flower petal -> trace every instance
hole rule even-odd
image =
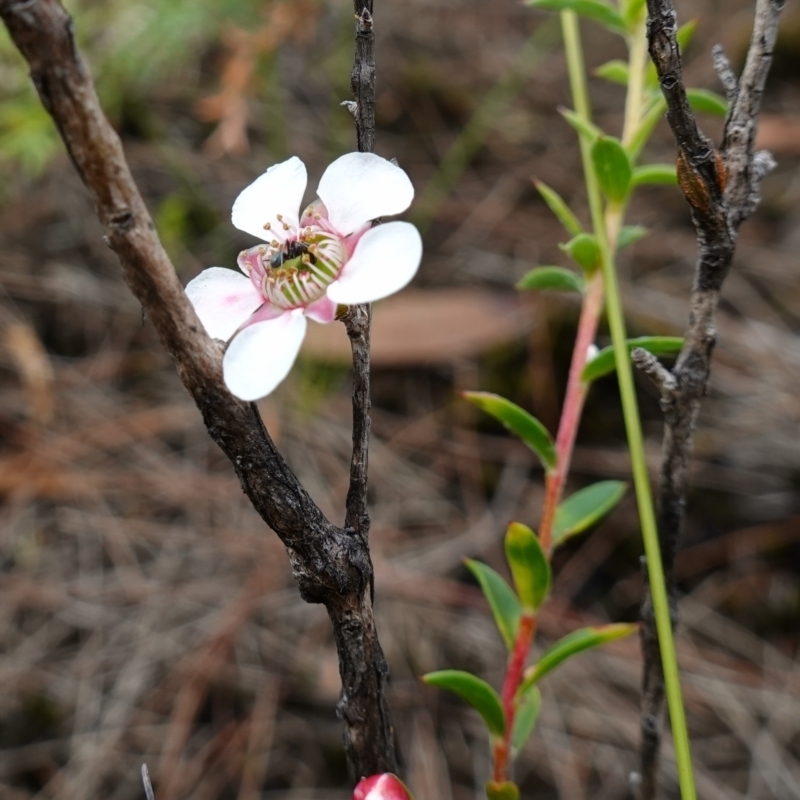
[[[299,222],[299,212],[307,181],[306,167],[299,158],[293,157],[284,162],[274,165],[240,193],[234,203],[232,211],[232,221],[234,226],[264,241],[278,240],[282,242],[288,233],[283,226],[288,225],[290,229],[297,229]],[[278,215],[282,215],[282,220],[278,220]],[[269,223],[269,229],[264,228]]]
[[[409,283],[416,273],[421,260],[422,242],[419,232],[412,224],[405,222],[391,222],[373,228],[366,232],[359,242],[351,258],[345,265],[339,278],[328,287],[327,295],[333,302],[348,305],[379,300],[396,292]]]
[[[351,153],[338,158],[327,168],[320,181],[318,195],[327,208],[329,221],[339,233],[346,236],[368,222],[382,216],[397,214],[408,208],[415,194],[410,180],[404,171],[389,161],[371,153]]]
[[[391,773],[383,773],[364,778],[359,782],[353,791],[353,800],[413,800],[410,792],[403,782],[395,775]]]
[[[258,322],[243,329],[232,341],[223,358],[223,377],[230,392],[244,401],[252,401],[268,395],[285,378],[295,361],[306,332],[307,323],[301,309],[297,309],[265,322]]]
[[[203,271],[187,285],[185,291],[207,333],[213,338],[227,341],[236,331],[266,301],[248,278],[232,270],[218,267],[213,267]]]
[[[336,317],[337,304],[331,301],[327,295],[323,295],[321,298],[308,305],[305,309],[305,314],[312,319],[321,324],[327,324],[333,322]]]

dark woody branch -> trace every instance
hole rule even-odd
[[[353,354],[353,386],[352,390],[353,424],[352,438],[353,444],[345,526],[357,532],[366,543],[370,525],[367,507],[368,456],[370,425],[370,340],[372,311],[370,303],[350,308],[344,319]],[[354,0],[355,32],[356,42],[354,64],[351,76],[351,88],[354,100],[346,103],[354,118],[358,150],[362,152],[374,152],[375,136],[375,64],[374,57],[373,0]]]
[[[184,293],[126,163],[119,139],[103,114],[89,73],[77,50],[70,17],[57,0],[0,0],[0,14],[16,45],[29,64],[31,76],[43,104],[55,121],[69,154],[94,203],[109,245],[119,257],[126,283],[141,304],[200,411],[210,435],[231,460],[243,489],[258,512],[284,543],[304,600],[325,604],[333,624],[344,688],[338,709],[345,721],[345,747],[352,778],[396,769],[385,691],[386,667],[374,626],[371,596],[372,568],[365,539],[346,528],[339,528],[328,521],[297,480],[271,440],[254,405],[237,400],[226,389],[222,379],[220,347],[207,336]]]
[[[633,362],[652,378],[661,393],[665,424],[658,495],[658,528],[666,579],[674,610],[675,588],[674,564],[685,514],[687,485],[687,468],[697,416],[708,385],[711,358],[716,339],[714,318],[721,287],[730,268],[741,223],[754,211],[760,198],[760,183],[774,163],[768,153],[753,153],[758,113],[772,54],[782,0],[757,0],[753,34],[744,70],[738,82],[721,48],[714,49],[714,62],[730,104],[721,147],[719,152],[699,129],[688,102],[682,76],[681,57],[676,37],[677,23],[672,0],[647,0],[649,49],[667,105],[667,119],[678,144],[678,180],[689,203],[698,238],[698,255],[684,346],[671,373],[636,351]],[[664,696],[664,685],[651,601],[648,591],[643,602],[641,635],[644,658],[640,800],[652,800],[656,795]]]

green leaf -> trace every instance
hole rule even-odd
[[[538,663],[527,669],[525,673],[525,677],[518,690],[518,696],[525,693],[545,675],[553,670],[568,658],[581,652],[627,636],[635,632],[638,628],[638,624],[623,623],[589,627],[577,630],[559,640],[544,653]]]
[[[676,38],[682,54],[684,54],[690,43],[696,30],[698,23],[698,19],[694,18],[680,26],[676,34]],[[649,60],[646,72],[645,82],[647,87],[654,87],[658,86],[658,81],[657,72],[653,63]]]
[[[663,118],[666,111],[666,102],[659,90],[645,110],[639,125],[631,139],[628,145],[627,150],[632,161],[635,161],[644,145],[651,135],[655,127],[658,123]]]
[[[694,18],[681,25],[678,29],[676,36],[677,41],[682,51],[685,51],[688,47],[693,37],[698,25],[698,18]]]
[[[534,729],[539,713],[541,705],[541,692],[535,684],[518,697],[513,726],[511,741],[513,750],[518,752],[522,748]]]
[[[631,245],[642,238],[647,235],[648,231],[645,227],[638,225],[630,225],[628,226],[623,226],[617,238],[617,250],[621,250]]]
[[[621,60],[616,59],[606,62],[595,70],[596,75],[609,81],[620,85],[627,86],[629,79],[629,71],[628,64]]]
[[[622,0],[621,4],[622,10],[622,15],[629,30],[633,32],[642,19],[646,4],[646,0]]]
[[[458,670],[443,670],[426,674],[422,679],[427,684],[448,690],[458,695],[474,708],[482,717],[492,735],[499,737],[503,735],[505,730],[505,717],[499,695],[489,684],[471,673]]]
[[[556,266],[544,266],[528,271],[516,285],[517,289],[528,290],[574,291],[581,293],[584,287],[584,282],[581,276],[570,270]]]
[[[581,233],[565,244],[559,245],[560,249],[567,253],[586,273],[591,274],[600,266],[600,250],[596,238],[593,234]]]
[[[619,503],[627,488],[627,483],[620,481],[608,480],[595,483],[576,492],[558,506],[554,520],[553,537],[554,546],[560,545],[569,538],[586,530],[605,516]]]
[[[464,392],[463,397],[476,405],[499,421],[511,432],[519,437],[537,454],[546,470],[552,470],[556,464],[556,455],[554,442],[550,434],[541,422],[520,407],[508,400],[498,395],[486,392]]]
[[[632,166],[627,153],[619,140],[613,137],[602,136],[592,145],[591,156],[600,186],[611,202],[621,203],[626,199],[630,187],[632,175]]]
[[[518,787],[512,781],[506,781],[500,782],[490,781],[485,784],[485,789],[487,800],[519,800],[520,794]]]
[[[569,124],[582,136],[586,138],[589,142],[593,142],[604,135],[602,130],[573,110],[561,107],[558,110]]]
[[[579,15],[595,21],[612,31],[623,35],[627,32],[624,21],[620,13],[610,4],[601,0],[525,0],[526,5],[535,8],[558,11],[573,11]]]
[[[535,187],[551,210],[559,220],[566,230],[574,236],[582,232],[583,228],[578,220],[565,202],[556,191],[540,181],[534,181]]]
[[[692,108],[696,112],[701,112],[724,117],[727,113],[728,109],[728,104],[726,99],[717,93],[706,89],[687,89],[687,97]]]
[[[521,523],[513,522],[508,527],[505,538],[505,553],[510,566],[517,594],[525,610],[535,611],[539,608],[549,592],[552,579],[551,566],[538,538],[531,529]]]
[[[677,185],[677,177],[676,166],[673,164],[650,164],[639,166],[634,168],[632,178],[632,186],[634,187],[646,184],[666,184]]]
[[[465,558],[465,564],[479,584],[489,604],[498,628],[509,651],[513,650],[522,609],[519,600],[511,587],[496,571],[481,562]]]
[[[640,347],[656,355],[669,354],[679,352],[683,344],[683,339],[679,337],[655,336],[646,336],[627,340],[629,354],[635,347]],[[609,346],[601,350],[596,357],[585,365],[582,375],[582,379],[586,384],[615,371],[615,362],[613,348]]]

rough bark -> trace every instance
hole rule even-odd
[[[393,739],[385,696],[386,666],[377,637],[372,611],[372,570],[366,538],[359,525],[336,526],[326,519],[289,468],[272,441],[254,405],[240,401],[227,391],[222,380],[221,347],[207,336],[186,297],[126,163],[120,140],[103,114],[91,78],[74,42],[72,20],[57,0],[0,0],[0,14],[15,44],[29,64],[31,77],[43,104],[53,118],[78,173],[92,198],[108,242],[119,258],[126,283],[140,303],[175,364],[181,380],[197,404],[210,435],[230,459],[244,491],[259,514],[284,542],[303,599],[325,605],[332,621],[340,659],[343,689],[338,709],[345,723],[345,748],[352,779],[396,768]],[[364,472],[356,494],[366,493],[366,457],[363,453]]]
[[[718,151],[700,130],[689,105],[683,80],[680,50],[676,39],[677,23],[672,0],[647,0],[649,52],[658,72],[660,86],[667,103],[667,118],[678,147],[678,177],[689,204],[698,239],[698,255],[684,346],[671,373],[643,351],[634,351],[634,361],[659,387],[665,424],[658,495],[658,526],[662,556],[675,624],[677,618],[674,564],[686,511],[687,469],[697,417],[708,386],[711,360],[716,340],[715,315],[723,282],[732,264],[739,227],[759,203],[761,181],[774,164],[768,152],[753,152],[758,113],[772,54],[782,0],[757,0],[753,35],[741,79],[737,81],[720,47],[714,48],[714,61],[730,103],[722,144]],[[648,590],[643,603],[641,637],[644,658],[641,754],[639,796],[643,800],[651,800],[657,795],[659,754],[663,722],[664,684],[651,598]]]

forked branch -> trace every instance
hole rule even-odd
[[[721,148],[717,151],[698,126],[688,102],[682,75],[681,55],[676,37],[677,21],[672,0],[647,0],[649,49],[668,108],[667,119],[677,143],[679,182],[689,203],[698,239],[698,258],[690,302],[690,315],[683,348],[671,373],[637,353],[634,362],[653,379],[662,396],[665,424],[658,497],[658,527],[666,580],[674,604],[675,593],[674,565],[686,508],[687,468],[697,416],[707,388],[716,333],[714,319],[722,284],[730,268],[741,223],[755,210],[760,198],[760,183],[774,163],[767,152],[753,152],[759,109],[774,46],[782,0],[757,0],[753,34],[744,70],[738,82],[720,47],[714,49],[714,62],[730,103]],[[641,635],[644,657],[640,799],[651,800],[656,796],[664,697],[664,683],[649,591],[643,602]]]
[[[243,489],[257,511],[285,544],[303,599],[325,605],[332,621],[340,659],[343,688],[339,709],[345,721],[345,747],[352,778],[396,769],[392,733],[385,696],[386,666],[375,631],[371,598],[372,570],[366,539],[328,521],[299,482],[274,445],[254,405],[237,400],[226,389],[222,379],[220,346],[207,336],[183,290],[129,170],[119,138],[105,118],[91,78],[74,42],[72,21],[58,0],[0,0],[0,14],[15,44],[29,64],[31,76],[43,104],[53,118],[80,177],[90,193],[110,246],[119,257],[126,283],[141,304],[200,411],[210,435],[231,460]]]

